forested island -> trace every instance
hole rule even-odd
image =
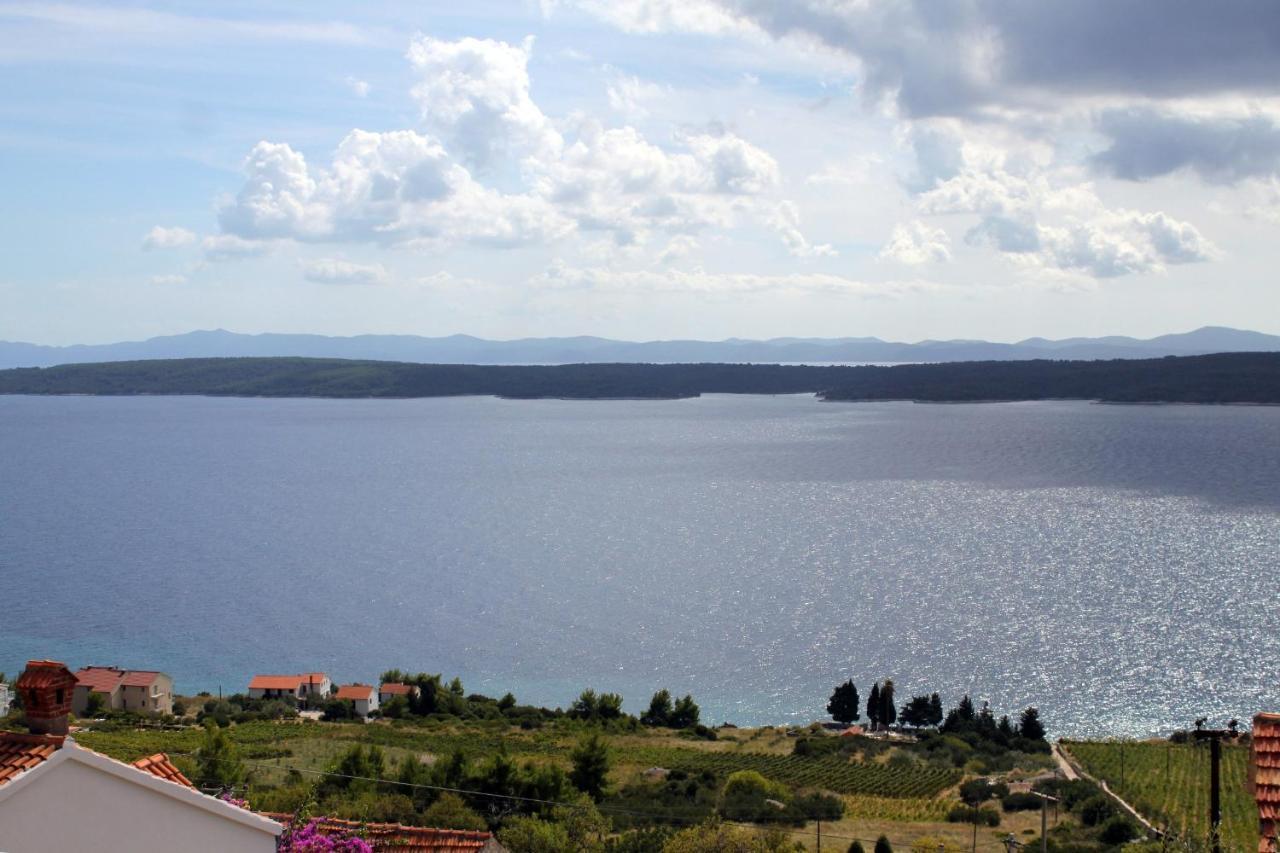
[[[1225,353],[1195,356],[1089,361],[1038,360],[962,362],[884,366],[816,366],[761,364],[580,364],[537,366],[460,365],[301,358],[232,358],[149,360],[0,370],[0,394],[59,395],[186,395],[265,397],[392,398],[487,395],[516,399],[679,399],[714,393],[749,394],[813,393],[828,401],[904,400],[938,402],[1010,401],[1075,399],[1122,403],[1280,404],[1280,353]]]

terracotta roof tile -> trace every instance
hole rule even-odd
[[[1280,819],[1280,713],[1260,713],[1254,717],[1251,755],[1250,780],[1259,814],[1260,828],[1259,851],[1266,853],[1274,849],[1277,830],[1277,823]]]
[[[30,660],[17,682],[17,686],[23,689],[49,687],[63,687],[68,685],[68,678],[75,678],[67,671],[64,663],[50,660]]]
[[[40,765],[62,746],[65,737],[59,736],[23,734],[7,732],[0,732],[0,786],[24,772]]]
[[[86,667],[79,670],[75,673],[78,686],[86,686],[92,691],[110,693],[120,684],[126,673],[114,667]]]
[[[161,674],[157,671],[129,671],[124,674],[121,684],[126,687],[150,687],[156,679]]]
[[[158,777],[193,789],[195,787],[164,753],[158,753],[133,762],[132,766]]]
[[[376,853],[472,853],[483,850],[493,837],[488,832],[415,827],[386,823],[365,823],[326,817],[320,819],[319,828],[322,833],[358,833],[371,845]],[[292,815],[275,813],[261,813],[266,817],[288,825],[293,820]]]
[[[249,685],[249,689],[278,690],[295,690],[305,682],[304,677],[299,675],[255,675]]]
[[[336,698],[350,700],[368,700],[376,690],[370,685],[356,684],[340,686],[336,694]]]
[[[406,684],[400,683],[388,682],[380,685],[379,692],[390,695],[409,695],[411,690],[411,686]]]

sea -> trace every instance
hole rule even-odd
[[[470,692],[565,708],[584,688],[621,693],[634,713],[660,688],[695,696],[707,723],[789,724],[821,719],[832,687],[851,677],[865,696],[874,681],[892,677],[898,698],[938,691],[948,707],[966,693],[1000,715],[1036,705],[1053,735],[1136,737],[1280,708],[1280,408],[1105,405],[1075,402],[965,404],[827,403],[810,396],[716,396],[670,401],[512,401],[482,397],[408,400],[245,399],[189,397],[0,397],[0,669],[14,674],[29,657],[169,672],[180,693],[243,691],[253,673],[328,672],[337,682],[373,681],[389,667],[460,677]]]

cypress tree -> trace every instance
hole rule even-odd
[[[880,699],[880,687],[878,682],[873,685],[867,701],[867,715],[871,725],[873,731],[880,721],[881,704]]]
[[[944,717],[942,703],[939,694],[935,692],[930,696],[930,723],[935,726],[939,726],[943,721]]]
[[[880,693],[880,714],[879,712],[880,722],[887,727],[893,725],[897,718],[897,712],[894,700],[894,685],[892,679],[886,679]]]

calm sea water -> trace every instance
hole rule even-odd
[[[696,695],[708,720],[751,724],[818,719],[837,680],[895,678],[899,695],[938,689],[949,704],[967,691],[1002,712],[1037,703],[1055,733],[1146,734],[1191,722],[1280,708],[1280,408],[1109,407],[1072,402],[980,405],[825,404],[808,397],[720,397],[664,402],[505,401],[487,398],[393,401],[0,397],[0,668],[13,672],[29,656],[167,670],[182,691],[243,689],[251,673],[323,669],[340,680],[371,679],[390,666],[462,676],[468,689],[554,706],[567,704],[583,686],[622,692],[634,711],[660,686]]]

